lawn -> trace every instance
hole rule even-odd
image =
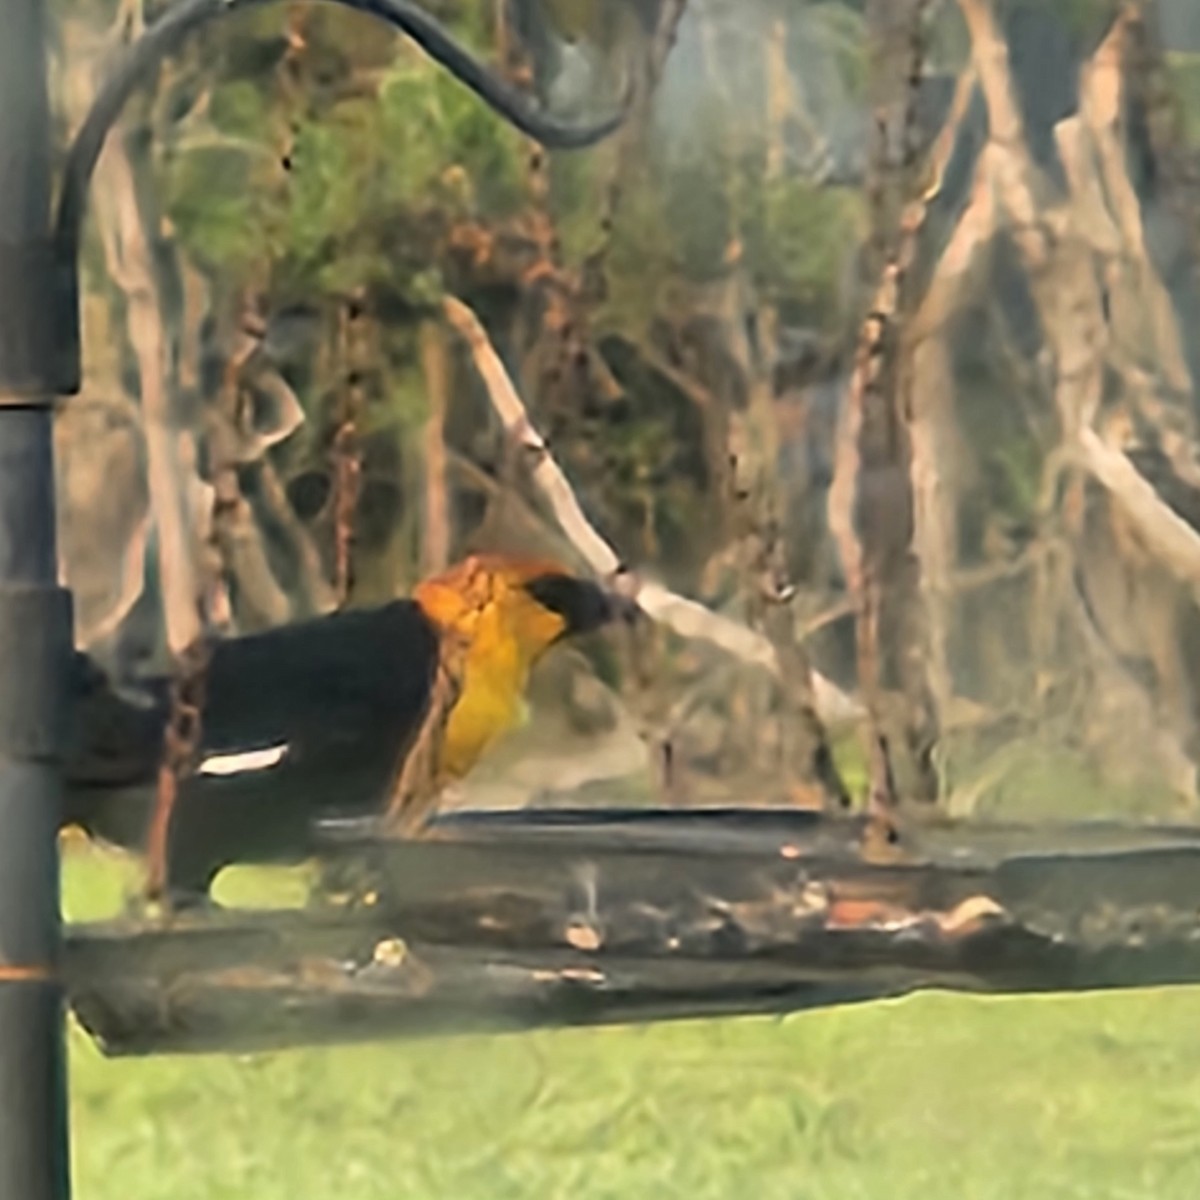
[[[252,1056],[105,1060],[77,1028],[70,1033],[75,1189],[78,1200],[646,1200],[655,1198],[951,1200],[1078,1197],[1194,1200],[1200,1193],[1200,1038],[1197,1034],[1197,988],[1050,999],[968,999],[940,994],[788,1018],[690,1022],[662,1026],[463,1038]],[[121,871],[93,854],[72,852],[67,859],[63,904],[71,917],[102,911],[121,891]]]

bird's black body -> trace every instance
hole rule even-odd
[[[378,810],[429,705],[438,658],[438,632],[417,604],[404,599],[375,610],[353,610],[216,644],[206,674],[196,771],[181,779],[166,836],[166,874],[172,894],[204,894],[217,871],[232,862],[300,862],[312,852],[310,828],[318,815],[359,816]],[[165,680],[152,686],[153,701],[144,709],[114,695],[94,673],[82,669],[75,747],[66,767],[66,819],[94,836],[138,850],[144,850],[170,706]],[[226,774],[209,773],[203,764],[224,756],[272,750],[281,755],[276,763]]]
[[[371,610],[351,610],[215,644],[203,675],[199,704],[199,733],[190,771],[182,772],[172,805],[158,807],[158,783],[172,707],[170,680],[151,681],[144,705],[118,695],[86,655],[77,656],[73,743],[65,765],[66,797],[63,822],[132,850],[157,852],[165,889],[176,904],[205,897],[217,872],[232,863],[296,863],[314,854],[313,828],[320,818],[358,818],[382,812],[432,702],[441,654],[442,628],[419,599],[406,599]],[[503,660],[522,638],[537,643],[520,647],[530,663],[558,637],[591,631],[616,619],[631,619],[636,606],[603,588],[553,568],[471,559],[433,582],[443,589],[471,588],[507,573],[508,590],[486,587],[471,603],[492,603],[507,616],[490,633]],[[531,605],[557,619],[522,624]],[[151,846],[154,821],[160,840]]]

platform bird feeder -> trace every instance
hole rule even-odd
[[[236,1050],[422,1034],[793,1011],[939,988],[976,992],[1046,992],[1200,982],[1200,830],[1098,824],[1018,826],[928,824],[876,840],[870,820],[763,808],[683,812],[646,810],[466,812],[443,818],[420,841],[389,840],[352,826],[327,830],[326,867],[355,881],[344,906],[332,899],[311,909],[182,917],[168,924],[105,924],[72,928],[67,939],[67,978],[72,1007],[108,1054]]]

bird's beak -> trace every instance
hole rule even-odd
[[[543,607],[560,615],[565,623],[564,636],[583,634],[617,621],[632,622],[639,611],[635,602],[595,582],[560,574],[548,574],[533,579],[525,584],[525,588]]]

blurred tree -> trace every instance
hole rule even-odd
[[[203,578],[224,589],[233,628],[393,595],[429,564],[479,546],[565,550],[459,345],[439,338],[441,296],[452,291],[478,312],[592,520],[625,558],[715,609],[795,641],[834,680],[853,686],[860,636],[828,518],[828,497],[863,318],[913,211],[905,302],[897,307],[891,406],[897,432],[919,444],[893,481],[918,494],[915,540],[944,665],[944,790],[952,791],[1019,728],[1035,727],[1091,760],[1114,718],[1079,715],[1100,661],[1054,547],[1071,546],[1112,658],[1147,712],[1171,693],[1184,746],[1196,721],[1167,649],[1192,643],[1193,604],[1113,534],[1103,487],[1061,474],[1060,339],[1020,224],[998,218],[986,151],[1001,115],[978,77],[977,0],[915,5],[921,52],[889,94],[909,160],[895,172],[879,134],[871,23],[897,6],[832,0],[442,0],[428,5],[462,39],[555,112],[584,118],[630,95],[628,126],[592,152],[544,155],[411,46],[363,15],[301,4],[243,14],[194,38],[132,106],[119,137],[135,209],[94,214],[86,242],[88,400],[63,418],[67,538],[84,639],[111,639],[116,657],[142,658],[160,638],[153,530],[144,480],[154,375],[138,355],[134,311],[159,313],[162,394],[186,454]],[[1102,410],[1129,418],[1140,453],[1187,442],[1196,349],[1167,337],[1195,314],[1194,155],[1200,96],[1185,4],[1162,6],[1167,55],[1125,59],[1113,132],[1087,131],[1096,154],[1119,145],[1123,167],[1091,191],[1067,150],[1119,5],[1105,0],[994,6],[1031,173],[1031,211],[1058,213],[1097,282],[1071,293],[1103,313]],[[663,634],[658,681],[630,702],[694,770],[696,798],[736,784],[777,793],[790,722],[788,688]],[[63,121],[75,123],[95,79],[76,38],[113,27],[118,7],[61,0]],[[110,465],[110,504],[94,504],[79,440],[95,437]],[[130,277],[112,235],[135,210],[144,252],[140,278]],[[630,664],[593,663],[613,683],[630,681]],[[1133,188],[1131,208],[1110,200],[1122,178]],[[1159,471],[1163,496],[1180,491]]]

